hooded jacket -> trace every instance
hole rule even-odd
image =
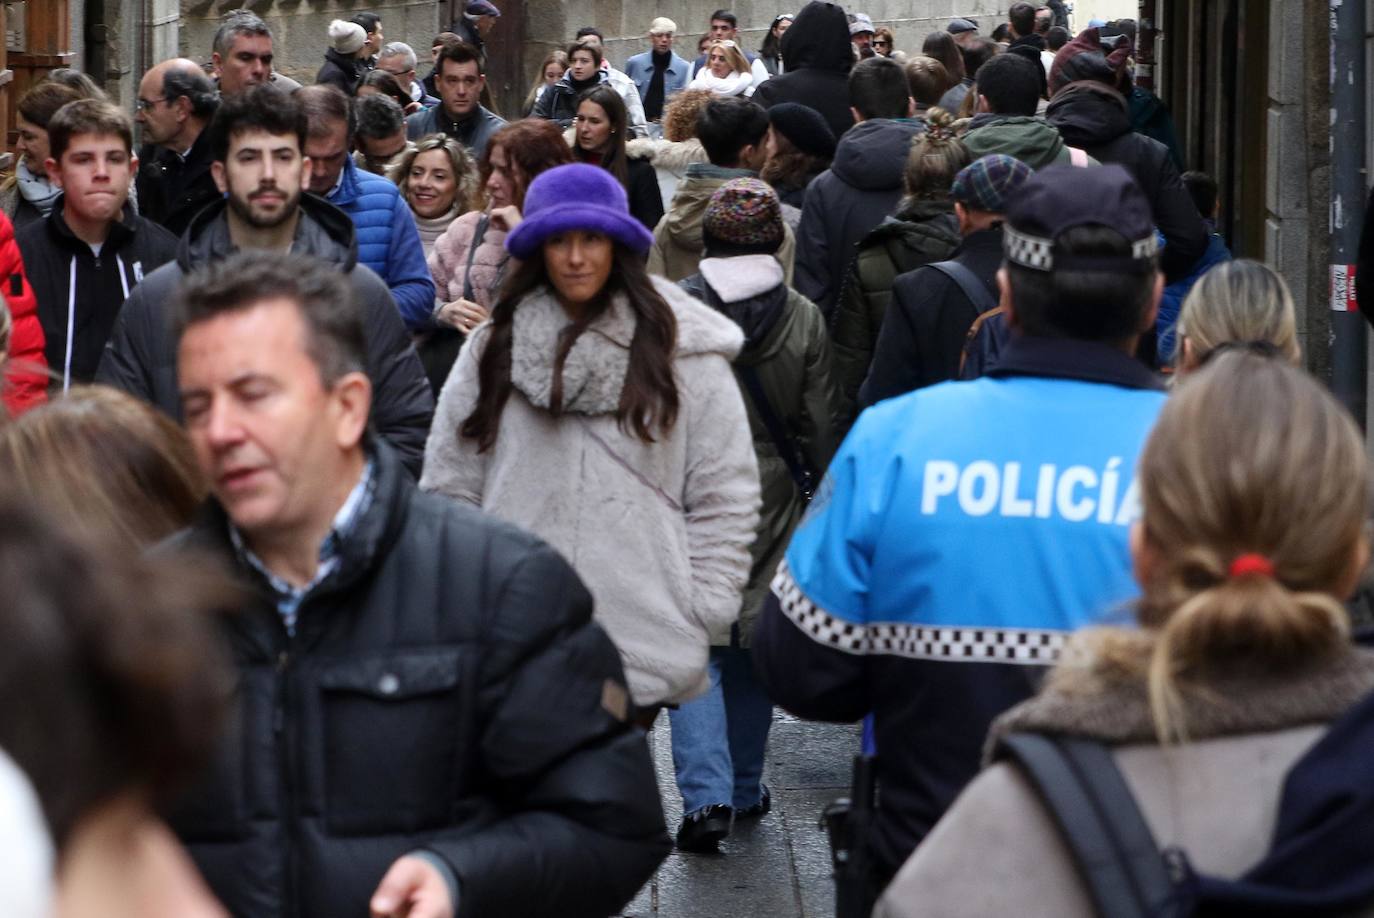
[[[694,163],[687,167],[686,178],[678,184],[669,209],[654,231],[654,242],[648,257],[647,268],[650,273],[660,275],[672,281],[679,281],[697,272],[703,251],[702,224],[706,208],[714,192],[732,178],[758,176],[750,170],[724,168],[705,163]],[[774,256],[783,267],[787,285],[791,286],[796,245],[792,231],[785,227],[784,241]]]
[[[570,320],[546,287],[531,292],[514,309],[510,360],[512,389],[502,411],[494,445],[484,453],[458,430],[475,408],[480,391],[478,365],[491,336],[489,322],[471,333],[442,391],[420,486],[472,505],[545,539],[572,564],[595,598],[596,618],[618,647],[635,704],[645,707],[688,700],[706,690],[708,646],[725,638],[736,621],[749,572],[749,548],[758,521],[759,481],[744,406],[729,364],[743,343],[740,328],[669,283],[654,277],[654,287],[673,311],[678,333],[672,368],[680,399],[676,423],[647,444],[616,420],[637,320],[622,294],[577,338],[563,365],[564,407],[558,416],[550,412],[554,356]]]
[[[807,187],[797,238],[797,290],[820,307],[829,320],[839,300],[844,279],[856,253],[855,246],[897,208],[902,192],[906,161],[913,138],[924,129],[917,123],[887,119],[872,119],[855,126],[838,144],[832,165]]]
[[[856,256],[843,289],[833,328],[836,372],[847,408],[851,412],[869,368],[897,278],[924,265],[949,258],[960,245],[961,240],[951,201],[917,201],[896,216],[887,218],[858,243]]]
[[[1021,161],[1035,171],[1047,166],[1072,164],[1072,155],[1056,127],[1040,117],[1012,116],[983,113],[971,119],[961,139],[973,160],[992,154],[1006,154]]]
[[[388,289],[376,274],[358,262],[353,224],[346,214],[316,195],[301,194],[299,221],[291,251],[295,254],[310,255],[337,266],[350,280],[360,309],[367,349],[366,369],[373,386],[371,422],[378,434],[396,449],[412,474],[418,475],[434,402],[420,362]],[[195,218],[177,247],[175,260],[147,276],[124,305],[95,378],[153,404],[180,422],[182,415],[176,368],[176,342],[168,309],[183,276],[200,265],[226,256],[235,250],[229,235],[225,201],[207,207]]]
[[[340,564],[302,598],[293,635],[288,634],[264,576],[232,544],[225,512],[215,503],[171,546],[223,559],[244,586],[248,601],[219,623],[237,672],[233,709],[214,766],[170,819],[210,886],[234,915],[324,918],[367,914],[369,897],[396,858],[418,851],[441,862],[457,879],[456,915],[595,916],[617,914],[670,850],[651,763],[642,733],[627,722],[623,674],[611,642],[592,622],[591,597],[564,560],[536,538],[450,501],[418,492],[392,450],[373,442],[374,483],[371,500],[339,545]]]
[[[413,215],[394,183],[385,178],[359,169],[350,157],[346,156],[339,186],[331,191],[328,200],[351,218],[354,223],[359,262],[374,271],[387,285],[408,328],[414,332],[429,329],[435,300],[435,291]]]
[[[1207,230],[1181,179],[1167,148],[1159,142],[1133,131],[1125,99],[1113,89],[1093,81],[1068,85],[1057,94],[1047,110],[1047,120],[1058,129],[1065,142],[1082,149],[1101,162],[1118,164],[1130,171],[1150,201],[1156,226],[1165,237],[1165,247],[1161,255],[1161,267],[1169,283],[1185,278],[1206,251],[1209,243]]]
[[[27,274],[21,252],[16,242],[14,229],[8,218],[0,211],[0,290],[11,317],[11,330],[3,376],[3,405],[11,419],[45,402],[48,383],[44,333],[38,314],[35,293]]]
[[[1118,684],[1093,675],[1077,678],[1074,691],[1054,686],[999,718],[991,733],[1030,732],[1087,737],[1107,744],[1159,847],[1179,848],[1196,874],[1179,891],[1200,894],[1202,904],[1234,903],[1224,914],[1337,914],[1360,918],[1374,917],[1373,880],[1367,859],[1332,856],[1337,850],[1361,850],[1374,827],[1368,792],[1370,692],[1374,690],[1374,654],[1354,648],[1299,675],[1245,672],[1202,686],[1221,702],[1209,702],[1203,692],[1187,693],[1188,742],[1165,749],[1157,744],[1142,683]],[[1038,793],[1014,764],[989,766],[969,787],[903,867],[874,913],[875,918],[912,918],[960,914],[1003,914],[1087,918],[1097,914],[1075,861]],[[1364,905],[1316,911],[1316,902],[1360,885],[1366,890]],[[1363,739],[1352,748],[1324,748],[1349,737]],[[1307,819],[1290,820],[1289,809],[1305,806]]]
[[[843,7],[834,3],[813,0],[803,7],[781,39],[782,56],[786,63],[786,73],[760,83],[752,98],[766,109],[780,102],[795,102],[808,106],[823,114],[837,140],[855,124],[850,109],[848,75],[854,61],[847,16]]]
[[[492,135],[505,126],[507,122],[480,104],[464,121],[454,121],[445,111],[441,104],[414,113],[406,117],[407,140],[416,141],[429,134],[442,133],[456,140],[467,148],[475,159],[481,158]]]
[[[64,217],[65,199],[60,196],[48,218],[21,228],[16,237],[34,291],[45,340],[45,359],[58,378],[57,387],[92,381],[123,304],[144,278],[175,257],[178,240],[163,228],[134,214],[132,206],[126,204],[121,220],[111,224],[108,235],[98,255],[71,230]]]
[[[737,377],[743,372],[755,372],[772,410],[817,481],[823,476],[842,434],[840,393],[831,369],[831,349],[824,321],[816,306],[783,284],[781,267],[767,254],[735,257],[703,259],[700,272],[679,284],[684,290],[735,322],[745,334],[745,345],[733,362]],[[754,543],[751,548],[751,570],[732,644],[747,648],[771,580],[807,505],[757,405],[742,382],[741,388],[759,469],[762,509]]]
[[[145,147],[136,180],[139,214],[161,225],[178,238],[199,210],[223,197],[211,173],[213,154],[210,148],[208,129],[202,129],[184,158],[165,147]]]
[[[332,85],[350,97],[354,96],[361,81],[369,69],[366,61],[353,55],[346,55],[330,47],[325,53],[325,62],[316,75],[315,84]]]

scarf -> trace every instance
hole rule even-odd
[[[17,185],[20,195],[37,209],[44,218],[50,215],[57,197],[62,193],[60,188],[53,186],[45,176],[41,177],[34,175],[29,169],[25,159],[20,159],[16,171]]]
[[[643,100],[646,120],[655,122],[661,120],[665,97],[664,89],[665,85],[665,71],[671,60],[671,52],[660,53],[656,51],[651,51],[651,58],[653,66],[653,72],[650,83]]]
[[[732,73],[723,78],[715,77],[708,68],[703,67],[691,83],[690,89],[706,89],[717,95],[724,96],[750,95],[753,84],[753,77],[752,72]]]

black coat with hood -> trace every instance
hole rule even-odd
[[[49,217],[26,225],[16,231],[16,238],[34,294],[45,340],[45,357],[50,368],[63,382],[85,383],[93,380],[123,303],[145,278],[177,255],[177,238],[160,226],[135,214],[127,203],[120,221],[113,223],[98,255],[72,232],[64,217],[64,197],[59,196]]]
[[[345,213],[322,199],[307,193],[301,195],[301,213],[291,252],[310,255],[333,264],[349,276],[362,314],[367,353],[365,366],[373,387],[372,426],[399,453],[407,468],[418,478],[434,405],[432,391],[392,296],[382,279],[358,261],[353,223]],[[180,241],[175,260],[147,276],[126,301],[99,366],[97,381],[121,389],[154,405],[180,422],[182,416],[176,365],[176,341],[168,310],[183,275],[201,265],[235,251],[229,232],[224,200],[201,211]]]
[[[784,102],[795,102],[812,108],[823,116],[837,139],[854,126],[848,91],[848,75],[854,62],[847,15],[839,4],[813,0],[801,9],[781,40],[782,53],[786,66],[786,72],[759,85],[751,99],[765,108]]]
[[[857,244],[897,208],[902,194],[906,162],[913,138],[924,129],[918,123],[886,119],[872,119],[855,126],[838,144],[832,165],[809,185],[805,196],[801,220],[796,233],[795,286],[798,291],[818,305],[829,321],[839,300],[844,279],[855,256]]]
[[[1117,164],[1127,169],[1137,181],[1150,201],[1156,226],[1165,238],[1165,247],[1161,257],[1161,267],[1169,284],[1187,277],[1206,252],[1210,242],[1209,233],[1182,181],[1165,144],[1133,131],[1126,101],[1118,92],[1104,85],[1085,81],[1068,85],[1058,93],[1047,109],[1046,119],[1056,127],[1067,144],[1083,149],[1102,164]]]
[[[169,819],[211,887],[235,916],[321,918],[367,915],[370,895],[395,859],[416,851],[440,861],[457,879],[457,916],[597,917],[618,913],[671,849],[644,734],[630,723],[624,673],[614,644],[592,620],[592,597],[565,560],[541,541],[486,514],[416,489],[392,449],[373,440],[374,481],[371,501],[338,544],[340,564],[300,600],[294,634],[288,634],[267,581],[232,545],[225,511],[212,502],[197,523],[166,547],[224,559],[247,590],[248,603],[220,625],[238,674],[231,717],[214,765]]]
[[[369,69],[366,61],[353,55],[345,55],[331,48],[325,51],[325,63],[318,72],[315,79],[315,85],[332,85],[350,97],[355,95],[359,85]]]

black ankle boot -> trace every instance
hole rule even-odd
[[[720,840],[729,835],[734,814],[730,806],[720,804],[709,806],[684,817],[676,839],[677,846],[680,850],[698,853],[706,853],[715,851]]]

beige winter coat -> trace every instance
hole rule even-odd
[[[512,329],[512,392],[502,414],[495,446],[484,454],[457,430],[477,404],[479,358],[489,339],[490,324],[479,326],[467,341],[441,393],[428,445],[422,487],[472,504],[541,536],[567,558],[593,593],[596,617],[619,648],[635,703],[642,705],[682,702],[706,690],[707,647],[738,618],[760,501],[758,474],[745,409],[729,362],[742,346],[743,334],[732,322],[659,278],[654,285],[674,311],[679,331],[674,368],[681,406],[676,424],[650,444],[621,429],[616,420],[636,319],[621,297],[576,340],[563,367],[564,412],[555,418],[549,411],[554,352],[568,316],[544,288],[529,295],[515,310]]]
[[[483,215],[482,211],[473,211],[458,217],[436,241],[428,259],[428,265],[436,286],[436,297],[439,302],[448,303],[463,297],[470,247],[477,227]],[[472,268],[472,289],[474,301],[488,309],[492,307],[507,269],[508,254],[504,247],[505,232],[489,225],[474,254]]]
[[[647,262],[649,272],[678,282],[696,273],[703,254],[702,224],[706,208],[713,193],[732,177],[737,177],[737,172],[732,174],[724,175],[689,174],[679,185],[668,210],[654,231],[654,243]],[[784,240],[775,257],[783,267],[786,285],[792,286],[796,242],[792,230],[784,225]]]
[[[1374,654],[1354,650],[1319,671],[1288,677],[1266,673],[1209,684],[1211,701],[1188,700],[1191,743],[1164,748],[1155,743],[1143,692],[1136,687],[1077,685],[1077,691],[1050,690],[1003,715],[992,727],[993,736],[1020,730],[1088,736],[1114,745],[1116,759],[1159,846],[1179,846],[1198,872],[1229,879],[1243,875],[1267,854],[1277,820],[1280,794],[1288,769],[1322,737],[1329,723],[1374,689]],[[1015,915],[1019,918],[1095,918],[1095,911],[1069,850],[1034,788],[1016,767],[996,763],[971,784],[903,866],[874,911],[874,918],[950,918],[974,915]],[[1374,906],[1356,915],[1374,916]]]

